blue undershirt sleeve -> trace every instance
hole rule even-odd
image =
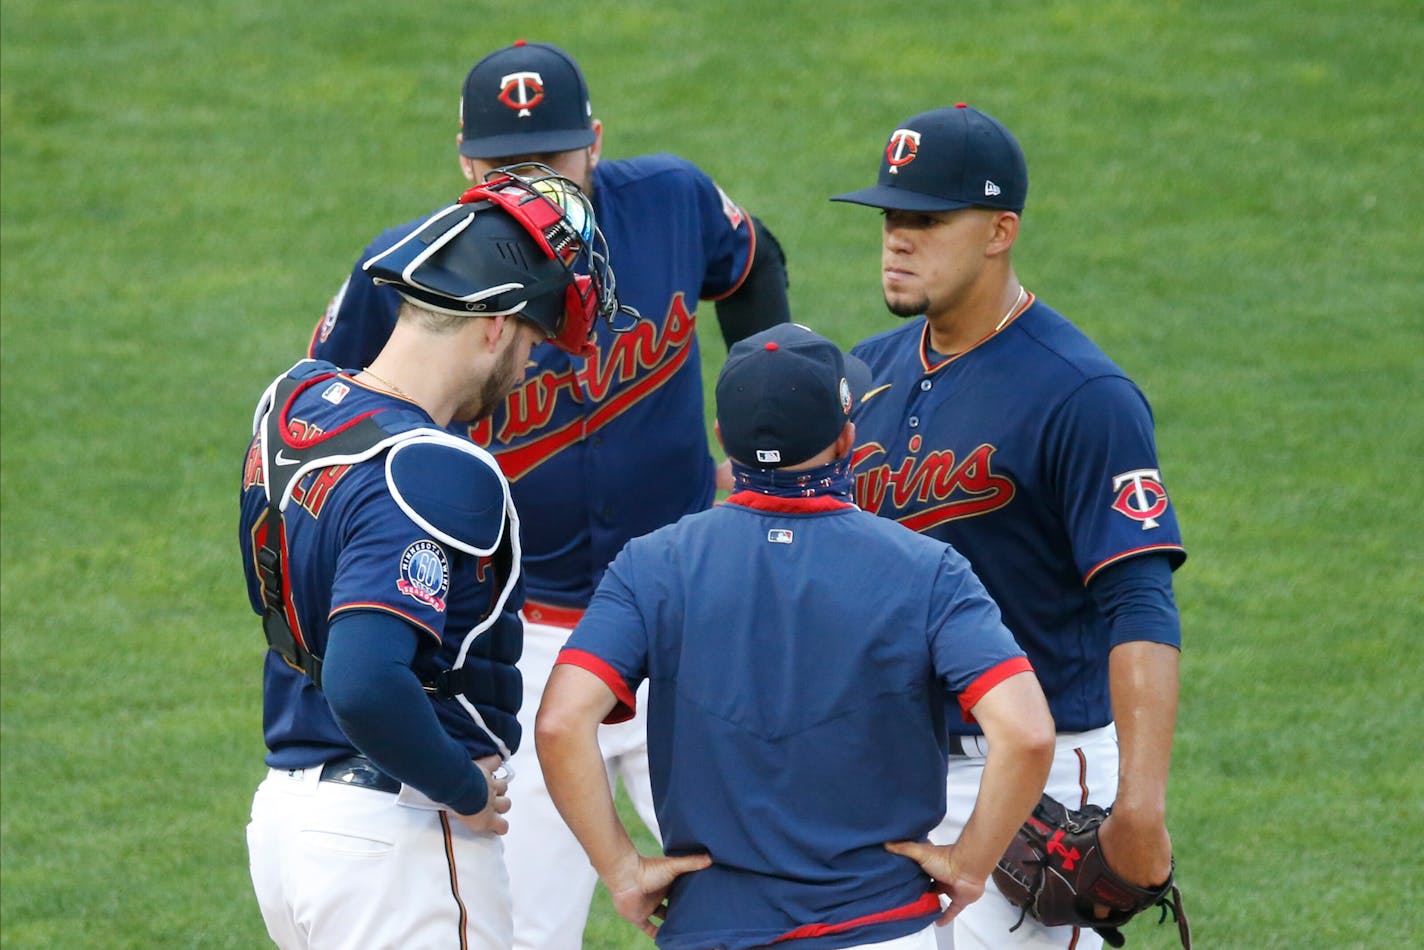
[[[467,750],[444,731],[411,665],[422,635],[413,626],[391,615],[375,611],[358,610],[340,613],[330,628],[322,672],[323,692],[338,723],[352,744],[388,774],[459,813],[474,814],[485,808],[488,792],[483,772],[473,763]]]
[[[1171,558],[1165,553],[1154,553],[1128,558],[1104,568],[1090,581],[1088,588],[1099,608],[1109,621],[1111,646],[1133,641],[1151,641],[1181,647],[1180,619],[1173,594]]]

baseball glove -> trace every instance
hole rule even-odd
[[[1123,947],[1125,940],[1120,928],[1140,912],[1154,906],[1162,907],[1161,924],[1170,909],[1185,950],[1191,950],[1189,926],[1173,871],[1161,886],[1144,889],[1122,879],[1106,864],[1099,842],[1099,828],[1110,811],[1091,804],[1076,812],[1045,794],[1018,832],[992,874],[996,884],[1009,901],[1022,909],[1015,931],[1028,914],[1048,926],[1073,925],[1095,929],[1111,947]],[[1108,908],[1107,917],[1095,916],[1095,904]]]

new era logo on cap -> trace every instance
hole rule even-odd
[[[911,117],[892,132],[884,150],[879,177],[876,186],[835,196],[830,200],[856,203],[887,209],[914,211],[948,211],[975,206],[1021,212],[1025,204],[1028,182],[1026,164],[1020,145],[1003,125],[989,115],[961,103],[953,107],[934,110]]]

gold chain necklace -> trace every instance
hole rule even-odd
[[[381,383],[394,393],[399,395],[404,398],[411,399],[412,397],[397,385],[375,372],[368,366],[363,368],[362,372],[370,376]]]

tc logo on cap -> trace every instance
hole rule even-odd
[[[909,129],[897,129],[892,133],[886,147],[885,153],[891,174],[897,174],[899,166],[907,165],[916,157],[921,137],[920,133]]]
[[[538,72],[524,71],[506,75],[501,78],[501,90],[497,99],[508,108],[516,110],[519,116],[529,116],[532,109],[544,99],[543,79]]]

